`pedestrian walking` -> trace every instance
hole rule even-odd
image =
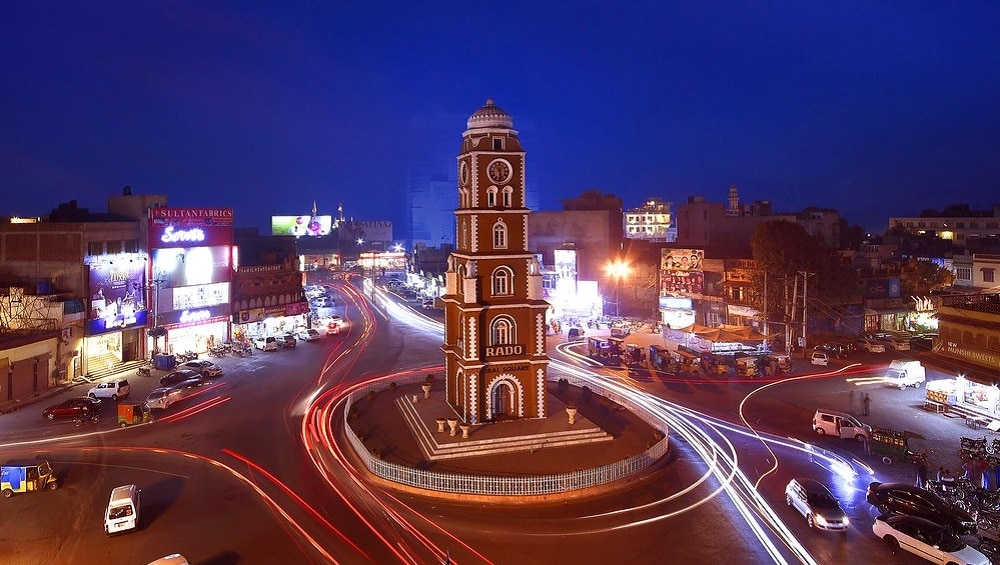
[[[870,416],[870,406],[871,400],[869,394],[865,392],[863,399],[863,416]]]
[[[962,466],[963,472],[962,479],[970,479],[972,473],[975,466],[973,459],[968,460],[964,461]]]
[[[988,463],[985,457],[977,460],[975,480],[973,484],[985,489],[988,482],[987,476],[988,470]]]
[[[928,480],[928,468],[927,457],[925,453],[922,452],[917,455],[915,463],[916,467],[916,480],[915,485],[919,488],[924,488]]]

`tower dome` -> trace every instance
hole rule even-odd
[[[467,124],[467,129],[484,128],[513,128],[513,124],[511,116],[502,109],[495,105],[492,99],[488,99],[484,105],[469,117]]]

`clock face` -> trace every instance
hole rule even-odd
[[[497,184],[502,184],[508,181],[511,176],[511,170],[510,166],[506,161],[498,159],[489,164],[487,171],[488,175],[491,181]]]
[[[469,172],[468,167],[466,162],[462,161],[460,165],[459,173],[460,183],[463,186],[467,186],[469,183]]]

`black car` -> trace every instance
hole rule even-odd
[[[974,535],[977,531],[977,522],[969,513],[954,506],[933,493],[926,490],[907,483],[889,483],[873,482],[869,485],[866,495],[866,500],[884,514],[892,512],[926,519],[946,527],[959,535]]]
[[[160,379],[160,383],[163,387],[175,385],[188,380],[197,379],[201,378],[201,373],[194,370],[184,369],[180,369],[167,374]]]
[[[42,412],[43,417],[49,420],[53,420],[57,418],[73,418],[89,416],[94,416],[99,413],[102,405],[101,400],[97,398],[83,397],[75,397],[45,408]]]

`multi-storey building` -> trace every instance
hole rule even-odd
[[[493,422],[507,418],[542,418],[547,415],[545,385],[548,362],[545,343],[547,303],[542,298],[542,278],[538,261],[528,249],[528,215],[525,192],[525,154],[509,115],[489,101],[469,118],[458,157],[458,208],[455,212],[457,241],[446,272],[444,345],[447,401],[466,424]]]
[[[925,216],[913,217],[891,217],[888,224],[889,230],[903,230],[907,232],[919,234],[932,234],[941,239],[951,241],[960,247],[973,249],[996,248],[1000,243],[1000,203],[987,211],[971,210],[968,205],[951,206],[938,214],[929,213]]]
[[[653,242],[672,242],[676,240],[676,229],[673,225],[671,211],[672,203],[658,198],[649,198],[640,206],[625,211],[623,228],[626,239],[641,240]]]

